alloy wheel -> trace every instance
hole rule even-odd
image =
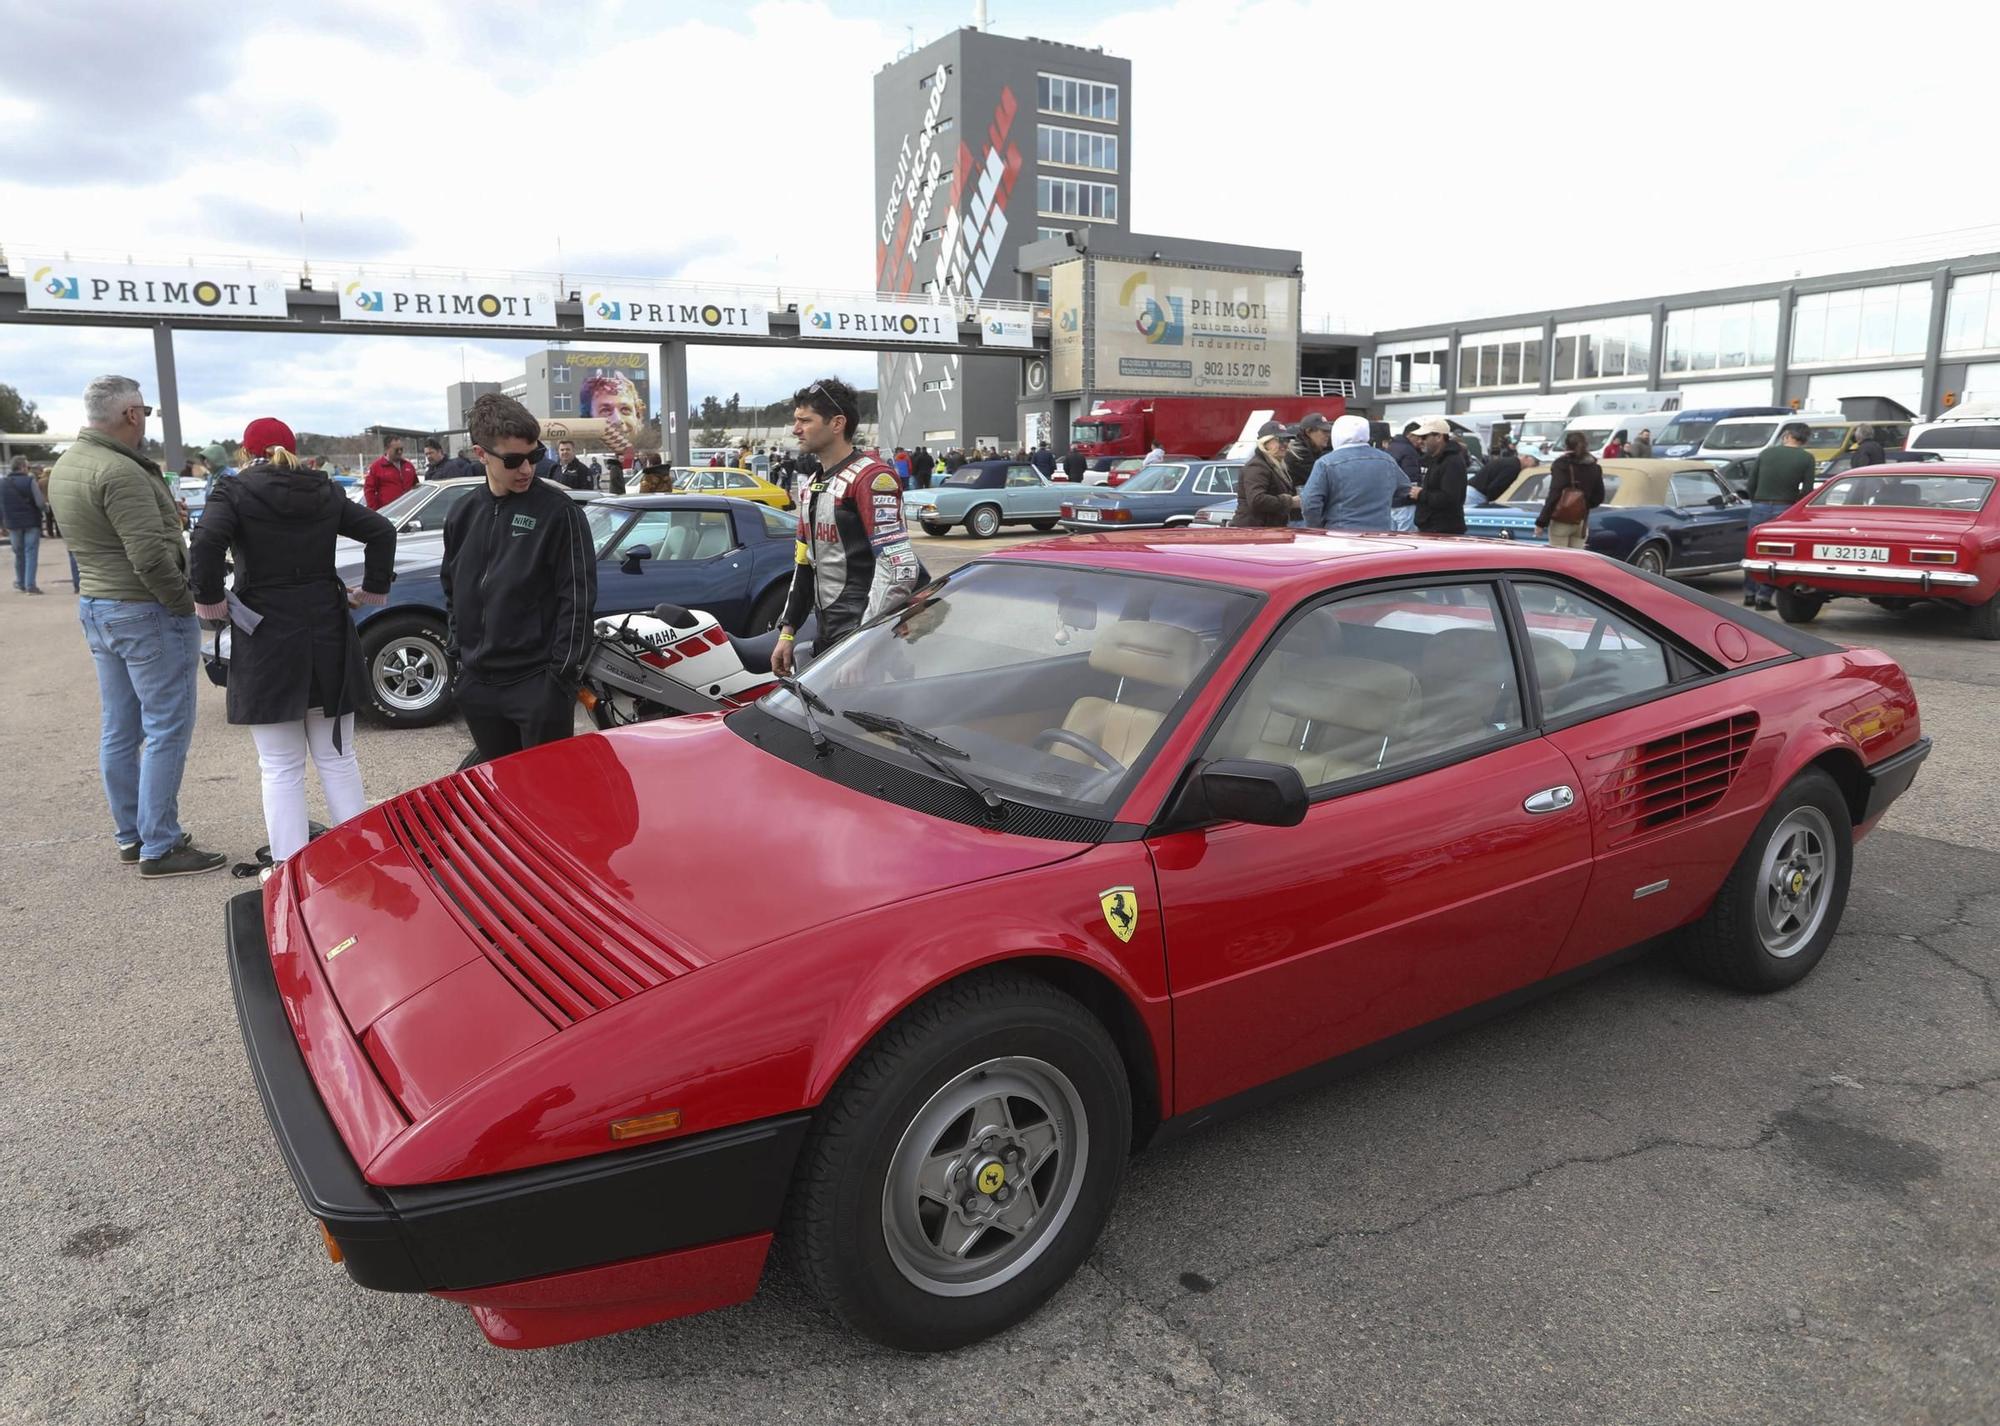
[[[1832,828],[1824,812],[1814,805],[1803,805],[1790,812],[1774,830],[1765,847],[1756,882],[1756,929],[1761,946],[1773,957],[1786,960],[1802,951],[1819,931],[1828,907],[1834,849]]]

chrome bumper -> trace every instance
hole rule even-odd
[[[1978,585],[1978,576],[1960,571],[1780,560],[1764,560],[1745,558],[1740,563],[1745,572],[1769,578],[1795,576],[1869,580],[1915,586],[1927,591],[1933,587],[1968,588]]]

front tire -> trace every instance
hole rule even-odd
[[[948,985],[904,1012],[853,1063],[819,1110],[800,1157],[787,1209],[785,1240],[806,1281],[846,1324],[886,1345],[909,1351],[948,1350],[985,1338],[1024,1319],[1066,1281],[1085,1257],[1109,1215],[1131,1143],[1130,1087],[1118,1051],[1103,1027],[1082,1005],[1042,981],[998,971]]]
[[[984,539],[993,537],[998,533],[1001,521],[999,508],[989,505],[982,505],[969,512],[966,523],[968,531],[973,536]]]
[[[1667,571],[1667,558],[1665,550],[1657,544],[1650,544],[1642,547],[1633,554],[1631,562],[1634,567],[1648,574],[1662,577]]]
[[[444,628],[434,617],[420,614],[389,614],[370,620],[359,632],[368,695],[363,706],[391,727],[429,727],[447,718],[454,706],[451,661],[445,650]]]
[[[1776,606],[1782,620],[1789,624],[1803,624],[1811,622],[1825,604],[1824,596],[1780,587],[1776,592]]]
[[[1837,929],[1848,893],[1853,854],[1852,820],[1843,794],[1828,774],[1814,767],[1803,772],[1786,787],[1763,818],[1702,919],[1682,930],[1675,950],[1684,967],[1703,977],[1740,990],[1762,993],[1786,988],[1804,978],[1820,960]]]
[[[935,537],[942,537],[948,535],[952,527],[948,524],[939,523],[930,521],[920,521],[920,527],[926,534]]]

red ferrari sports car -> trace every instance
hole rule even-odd
[[[753,1293],[775,1237],[843,1320],[895,1347],[950,1349],[1018,1322],[1071,1275],[1107,1219],[1132,1149],[1582,976],[1667,935],[1692,970],[1748,991],[1777,991],[1811,971],[1839,925],[1857,842],[1911,782],[1928,750],[1909,681],[1884,654],[1847,650],[1586,552],[1422,537],[1230,530],[1095,536],[1018,547],[965,566],[820,657],[796,684],[748,708],[578,736],[421,786],[335,829],[229,907],[229,958],[248,1055],[283,1156],[332,1256],[362,1285],[462,1302],[495,1344],[541,1347],[728,1304]]]
[[[1860,597],[1895,611],[1929,600],[1967,607],[1972,634],[1984,640],[2000,639],[2000,503],[1991,499],[2000,467],[1939,463],[1869,467],[1827,482],[1780,517],[1752,530],[1744,570],[1776,583],[1779,615],[1788,623],[1808,623],[1831,598]]]

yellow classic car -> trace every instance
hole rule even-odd
[[[764,504],[783,511],[794,508],[794,501],[783,487],[751,471],[736,467],[677,467],[671,467],[674,493],[714,493]]]

